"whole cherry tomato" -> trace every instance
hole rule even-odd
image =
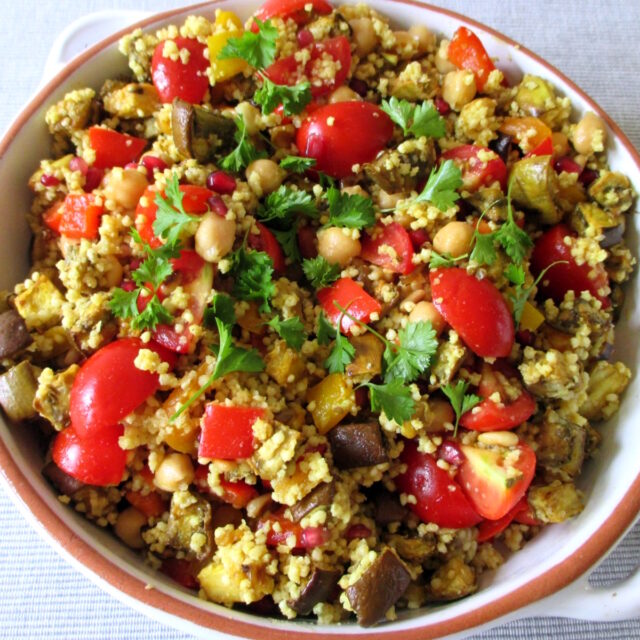
[[[412,261],[414,252],[411,236],[400,224],[394,222],[388,225],[378,224],[371,232],[364,235],[360,257],[365,260],[393,272],[406,275],[414,271],[415,265]]]
[[[255,12],[254,17],[262,21],[265,21],[270,18],[276,16],[280,17],[284,20],[291,18],[298,24],[303,24],[310,19],[313,13],[322,15],[331,13],[333,7],[325,0],[268,0]],[[306,9],[310,4],[312,8],[312,12]]]
[[[172,102],[175,97],[194,104],[201,103],[209,86],[209,81],[206,71],[209,66],[209,60],[205,57],[206,45],[193,38],[178,37],[170,39],[175,43],[178,50],[187,50],[189,54],[185,63],[180,56],[176,60],[163,56],[167,41],[160,41],[154,51],[151,64],[151,71],[152,79],[162,102],[167,103]]]
[[[255,250],[267,253],[273,262],[273,268],[276,273],[282,273],[286,267],[284,253],[274,234],[265,226],[259,222],[255,222],[260,232],[257,234],[249,234],[247,241],[249,246]]]
[[[407,465],[407,470],[394,480],[400,492],[416,497],[416,503],[408,503],[409,508],[425,522],[432,522],[442,527],[453,528],[471,527],[479,523],[482,519],[455,479],[451,478],[448,472],[438,466],[434,457],[427,453],[419,452],[415,442],[408,441],[400,457],[401,462]]]
[[[461,168],[464,188],[469,191],[474,191],[483,186],[488,186],[496,181],[500,183],[502,190],[506,190],[507,182],[507,168],[502,159],[489,149],[476,145],[464,144],[446,151],[441,156],[442,160],[451,159]],[[483,154],[490,154],[490,160],[482,159]]]
[[[367,102],[357,102],[353,101],[329,104],[316,110],[304,120],[297,134],[296,144],[302,156],[315,158],[317,162],[314,168],[336,178],[342,178],[351,174],[353,165],[369,162],[382,150],[393,135],[393,124],[388,115],[375,105]]]
[[[483,357],[505,357],[509,355],[515,339],[515,333],[512,315],[502,295],[491,281],[487,279],[480,280],[463,269],[455,268],[439,269],[430,271],[430,279],[433,302],[439,312],[454,329],[474,353]]]
[[[77,374],[73,383],[70,395],[70,418],[76,434],[83,438],[90,438],[104,429],[110,429],[154,393],[158,387],[159,379],[157,374],[139,369],[133,364],[141,349],[149,349],[157,352],[163,360],[172,363],[173,359],[162,347],[152,342],[144,344],[139,338],[124,338],[115,341],[101,348],[84,362]]]
[[[117,484],[121,481],[125,468],[127,454],[118,444],[119,437],[123,435],[124,430],[122,426],[115,424],[101,429],[100,433],[92,434],[87,437],[80,437],[73,426],[68,427],[56,435],[52,449],[52,457],[57,466],[69,475],[87,484],[98,486],[103,486]]]
[[[609,286],[608,276],[604,268],[601,264],[592,267],[585,263],[580,265],[576,261],[571,252],[571,244],[565,243],[565,237],[573,238],[573,233],[565,224],[559,224],[546,231],[536,242],[531,257],[531,271],[536,276],[556,261],[564,261],[564,263],[555,265],[548,269],[538,286],[541,294],[546,297],[550,297],[557,302],[561,302],[567,292],[571,290],[578,294],[582,291],[588,291],[601,302],[604,308],[608,308],[611,304],[607,294]]]

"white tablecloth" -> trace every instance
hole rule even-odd
[[[560,69],[588,92],[618,123],[640,149],[640,119],[637,114],[640,101],[638,26],[640,22],[640,3],[636,0],[567,2],[514,0],[498,3],[491,0],[452,0],[432,2],[468,15],[497,29],[535,51]],[[190,637],[154,622],[131,610],[105,594],[67,564],[38,536],[10,502],[4,491],[0,492],[0,638],[44,640],[69,640],[149,638],[166,640]],[[187,4],[177,0],[86,0],[82,2],[67,0],[20,0],[2,3],[2,35],[0,39],[0,130],[4,130],[38,85],[45,60],[56,35],[73,20],[94,11],[109,9],[160,10]],[[560,619],[531,619],[511,623],[475,638],[528,639],[557,638],[576,639],[640,639],[640,620],[602,624]],[[592,578],[600,585],[624,578],[638,563],[640,548],[640,524],[627,537],[623,544]]]

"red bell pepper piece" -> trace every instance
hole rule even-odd
[[[202,429],[198,454],[200,458],[233,460],[247,458],[251,456],[254,450],[254,441],[252,428],[254,423],[265,414],[265,410],[261,408],[222,405],[215,403],[208,403],[202,421]]]
[[[340,278],[332,286],[323,288],[317,292],[317,297],[329,321],[336,327],[342,312],[334,303],[347,310],[350,315],[364,323],[368,323],[373,313],[379,313],[382,307],[379,302],[371,296],[358,284],[352,278]],[[350,317],[344,315],[340,327],[341,331],[346,334],[355,323]]]
[[[100,169],[104,169],[118,166],[123,167],[128,163],[136,161],[139,157],[147,144],[146,140],[125,134],[120,133],[110,129],[94,126],[89,129],[89,139],[90,145],[95,153],[95,159],[93,166]]]
[[[448,48],[448,59],[460,69],[468,70],[474,73],[476,84],[478,91],[482,91],[485,85],[491,71],[496,68],[479,38],[472,31],[465,27],[460,27],[453,36]]]
[[[43,215],[43,221],[50,228],[56,232],[69,238],[76,239],[84,238],[89,239],[97,239],[100,220],[104,210],[102,204],[96,204],[95,196],[91,194],[68,194],[63,200],[53,204]]]

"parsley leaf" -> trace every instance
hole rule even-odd
[[[327,192],[327,198],[329,205],[329,220],[324,227],[336,226],[360,229],[374,224],[375,218],[373,203],[371,199],[357,194],[350,195],[342,192],[338,189],[334,187],[330,187]]]
[[[316,165],[316,159],[298,156],[294,156],[288,155],[281,160],[279,164],[282,169],[296,173],[303,173]]]
[[[338,279],[342,270],[339,265],[329,263],[322,255],[312,259],[305,259],[302,264],[303,271],[310,284],[316,289],[328,286]]]
[[[470,410],[480,402],[481,398],[474,394],[465,394],[470,383],[459,379],[455,386],[450,383],[440,388],[442,392],[448,397],[454,410],[456,417],[454,432],[455,437],[459,424],[460,417],[465,413]]]
[[[343,373],[347,365],[351,363],[355,356],[355,347],[349,341],[339,330],[335,330],[335,340],[334,345],[329,355],[324,364],[330,373]],[[337,322],[340,327],[342,320],[342,314]]]
[[[286,257],[290,259],[292,263],[300,263],[300,255],[297,238],[297,222],[294,222],[289,230],[283,230],[271,229],[271,230],[281,247]]]
[[[161,193],[157,193],[154,201],[157,206],[156,218],[152,225],[154,233],[158,237],[164,238],[168,244],[176,244],[179,240],[181,235],[185,234],[185,230],[192,226],[192,231],[195,232],[195,223],[199,222],[201,216],[195,216],[187,214],[183,207],[182,203],[184,194],[179,190],[179,181],[177,175],[173,174],[171,181],[169,181],[165,190],[165,198]]]
[[[289,116],[301,113],[310,102],[312,98],[311,91],[311,86],[309,82],[304,82],[293,85],[281,85],[275,83],[262,74],[263,84],[254,94],[253,98],[255,102],[261,106],[263,115],[267,115],[271,113],[281,104],[283,105],[283,111],[284,115]]]
[[[278,30],[269,20],[263,22],[254,17],[254,21],[259,28],[257,33],[247,29],[240,37],[229,38],[226,44],[217,56],[218,60],[241,58],[254,68],[262,69],[271,65],[275,59]]]
[[[278,221],[279,226],[286,227],[290,225],[295,214],[302,214],[312,217],[316,217],[318,213],[313,195],[301,190],[295,190],[282,185],[276,191],[269,194],[265,200],[264,204],[261,204],[258,210],[258,217],[264,222]]]
[[[234,140],[238,143],[236,148],[221,160],[220,167],[228,171],[239,172],[246,168],[253,161],[267,156],[266,152],[258,150],[247,137],[246,125],[242,117],[238,117],[235,121],[237,129]]]
[[[220,293],[214,295],[212,303],[204,312],[204,324],[211,327],[215,325],[215,319],[219,319],[225,324],[232,327],[236,322],[236,318],[234,306],[232,298],[225,294]]]
[[[399,425],[411,419],[415,411],[415,404],[409,387],[403,385],[401,381],[397,379],[385,384],[376,384],[368,382],[361,385],[368,387],[370,394],[370,402],[372,410],[378,412],[383,412],[387,418],[394,421]]]
[[[525,274],[524,270],[522,266],[511,263],[506,267],[505,271],[505,275],[511,283],[519,287],[523,285],[525,281]]]
[[[437,169],[433,169],[430,174],[426,184],[423,190],[416,199],[416,202],[432,202],[439,210],[444,212],[451,207],[461,196],[455,191],[463,185],[460,169],[452,160],[448,159]]]
[[[265,324],[273,328],[280,337],[285,340],[286,344],[293,349],[299,350],[307,337],[303,324],[298,317],[291,318],[286,320],[281,320],[277,315]]]
[[[507,213],[508,217],[507,222],[500,227],[496,233],[495,238],[512,261],[518,263],[522,261],[528,250],[533,246],[533,242],[527,233],[516,224],[514,219],[511,198],[513,178],[509,184],[507,199]]]
[[[473,249],[470,255],[470,259],[481,265],[491,265],[495,262],[497,255],[494,246],[494,233],[481,234],[476,230],[474,233],[474,244]]]
[[[436,333],[429,321],[421,321],[413,323],[408,323],[406,327],[398,332],[399,344],[393,351],[387,347],[383,355],[385,363],[385,382],[389,383],[396,379],[408,383],[413,382],[416,378],[427,370],[431,364],[432,358],[436,352],[438,344]]]
[[[260,302],[260,312],[270,311],[269,301],[276,291],[273,282],[273,262],[267,253],[253,250],[247,251],[243,246],[231,255],[232,265],[230,272],[234,279],[233,295],[242,300]]]
[[[439,254],[434,250],[432,248],[429,264],[430,268],[433,269],[443,267],[451,267],[455,265],[455,263],[469,256],[468,254],[464,254],[455,258],[448,253]]]
[[[327,345],[336,337],[337,330],[328,320],[323,312],[321,312],[318,317],[318,324],[316,333],[318,344],[323,345]]]
[[[446,131],[445,121],[439,114],[437,110],[431,102],[424,101],[421,105],[415,105],[404,99],[399,100],[395,97],[391,97],[390,100],[383,100],[381,105],[382,110],[386,112],[394,122],[402,128],[405,136],[410,135],[417,137],[421,136],[439,138],[445,135]]]

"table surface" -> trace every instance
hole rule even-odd
[[[550,0],[514,0],[500,4],[500,14],[495,14],[496,3],[491,0],[433,0],[433,4],[445,6],[489,25],[525,45],[559,68],[597,101],[623,129],[636,147],[640,149],[640,120],[637,115],[640,93],[636,70],[640,67],[640,47],[636,46],[637,26],[640,22],[640,2],[625,0],[605,5],[599,0],[584,0],[579,3],[561,3]],[[10,501],[4,490],[0,491],[0,638],[65,639],[102,639],[149,638],[186,640],[191,637],[154,622],[126,607],[104,593],[59,557],[35,532]],[[69,0],[22,0],[15,3],[3,3],[3,34],[0,40],[0,85],[3,94],[0,103],[0,131],[5,129],[39,84],[43,66],[55,37],[72,21],[91,12],[108,9],[162,10],[187,4],[187,0],[87,0],[80,2]],[[613,623],[591,623],[559,618],[549,619],[536,618],[513,622],[473,637],[477,640],[493,638],[640,639],[640,619]],[[594,574],[591,580],[601,586],[623,578],[637,565],[640,554],[640,525],[637,525],[620,546]]]

